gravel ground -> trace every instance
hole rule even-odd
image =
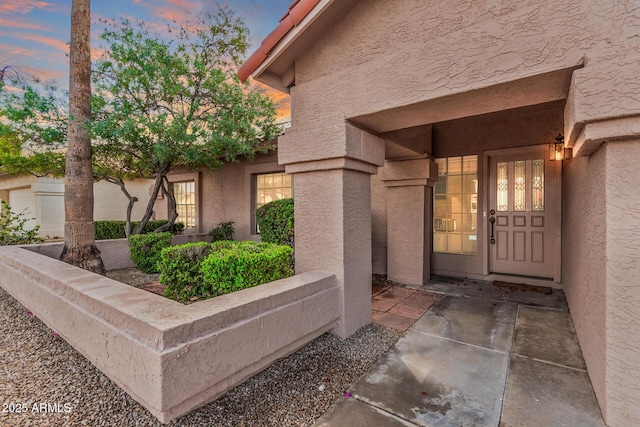
[[[0,405],[0,426],[161,426],[151,414],[112,382],[81,355],[2,289],[0,289]],[[369,325],[345,341],[331,334],[325,334],[224,395],[219,399],[168,424],[175,426],[310,426],[338,401],[345,398],[344,393],[378,358],[402,336],[402,332],[382,326]]]

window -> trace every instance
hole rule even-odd
[[[253,208],[253,217],[255,217],[255,210],[264,205],[272,201],[292,197],[292,175],[282,172],[277,173],[259,174],[255,176],[255,193],[254,191],[255,202]],[[259,233],[257,226],[254,218],[254,231]]]
[[[177,222],[182,222],[185,224],[185,228],[192,228],[196,226],[196,208],[195,181],[186,181],[184,182],[177,182],[173,183],[173,189],[176,202],[176,208],[178,215]]]
[[[442,253],[473,255],[477,254],[477,226],[478,200],[477,155],[435,159],[438,166],[438,179],[434,187],[433,222],[433,252]]]

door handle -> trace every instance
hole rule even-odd
[[[491,216],[489,219],[490,225],[490,229],[491,233],[490,238],[490,242],[491,244],[495,244],[494,231],[494,225],[496,220],[495,217]],[[495,213],[495,211],[491,210],[490,212],[493,216],[493,213]]]

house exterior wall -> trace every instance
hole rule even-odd
[[[206,233],[222,222],[233,221],[235,229],[234,240],[259,240],[259,235],[255,231],[252,216],[252,201],[253,181],[256,174],[280,172],[284,171],[284,167],[277,164],[277,157],[275,153],[265,155],[258,155],[252,160],[244,159],[237,163],[229,163],[214,171],[206,169],[202,169],[197,172],[179,169],[172,172],[169,176],[170,181],[195,180],[198,193],[196,210],[198,214],[199,220],[194,233]],[[167,204],[166,199],[160,199],[156,204],[156,214],[167,218]]]
[[[585,156],[609,139],[604,159],[597,158],[589,166],[579,165],[569,175],[577,177],[576,187],[588,192],[567,203],[569,212],[580,212],[575,200],[594,195],[594,200],[601,200],[595,183],[587,183],[586,174],[602,176],[599,185],[611,207],[594,216],[603,220],[607,231],[619,221],[628,222],[629,210],[638,209],[628,191],[629,176],[640,155],[637,150],[614,142],[640,134],[638,119],[640,112],[640,81],[637,77],[640,49],[637,40],[640,24],[634,2],[623,1],[601,2],[571,0],[498,3],[491,1],[432,2],[371,0],[358,2],[299,56],[295,63],[295,84],[292,88],[292,126],[279,141],[279,162],[287,168],[306,162],[326,163],[330,159],[360,159],[359,152],[338,134],[346,121],[374,134],[427,124],[434,124],[433,156],[468,154],[489,149],[499,133],[487,127],[484,139],[469,146],[463,134],[476,136],[463,127],[450,130],[451,143],[438,146],[438,123],[510,109],[565,100],[563,134],[577,156]],[[581,230],[587,258],[577,257],[565,264],[565,281],[580,338],[607,423],[613,427],[640,423],[638,380],[628,372],[640,372],[640,362],[630,349],[638,350],[637,328],[633,327],[639,308],[630,292],[637,276],[635,269],[621,264],[632,260],[639,234],[635,227],[625,230],[632,236],[614,240],[615,232],[605,237],[605,253],[594,245],[600,238],[600,227],[589,228],[593,221],[578,218],[563,235],[565,244]],[[381,223],[372,223],[375,244],[383,244]],[[605,282],[599,286],[593,278],[583,285],[584,271],[592,271]],[[530,140],[522,145],[549,143],[548,133],[538,133],[540,141]],[[601,265],[592,266],[590,256],[605,256]],[[465,269],[478,272],[479,265],[473,259]],[[434,257],[434,268],[448,262]],[[510,138],[508,147],[520,143],[519,138]],[[528,132],[511,124],[510,131]],[[588,295],[595,296],[597,308],[591,304]],[[379,186],[374,183],[369,188],[375,195]],[[567,193],[575,191],[571,182],[565,188]],[[612,303],[620,303],[624,310],[614,309]],[[566,213],[564,222],[574,220]],[[584,321],[592,310],[591,322]],[[616,121],[612,126],[597,125]]]
[[[605,178],[606,150],[602,149],[588,157],[579,157],[565,163],[563,173],[564,196],[563,201],[563,276],[564,290],[571,310],[571,314],[595,393],[601,403],[606,395],[606,318],[607,314],[605,245],[606,235],[606,195],[603,184]]]
[[[0,179],[0,199],[4,200],[9,203],[14,213],[20,213],[24,208],[28,209],[26,217],[35,219],[26,224],[27,227],[40,226],[39,232],[40,236],[59,237],[64,236],[64,180],[54,178],[39,178],[27,175],[21,176],[2,175]],[[128,200],[117,185],[101,181],[94,184],[94,220],[122,220],[126,219]],[[152,180],[138,180],[127,182],[126,186],[131,195],[139,199],[132,212],[132,219],[136,220],[142,217],[149,197],[149,188],[152,183]],[[17,196],[21,199],[15,203],[11,200]]]
[[[606,144],[606,225],[606,274],[607,322],[606,328],[607,338],[607,369],[606,384],[608,397],[605,412],[610,420],[629,420],[631,424],[640,424],[640,368],[640,219],[640,175],[637,170],[640,157],[640,137],[634,140]]]
[[[637,371],[640,364],[640,345],[638,341],[640,314],[640,295],[638,291],[640,272],[640,229],[638,220],[640,201],[637,190],[640,183],[637,167],[640,156],[640,139],[621,142],[606,143],[590,156],[573,159],[565,168],[565,229],[563,255],[563,269],[565,289],[574,323],[596,394],[607,420],[627,420],[627,426],[640,421],[640,410],[636,398],[640,393],[640,376]]]
[[[94,220],[125,220],[128,202],[126,197],[116,185],[102,181],[100,181],[94,184]],[[144,214],[149,197],[150,188],[153,184],[153,180],[137,180],[126,182],[127,191],[133,196],[140,200],[135,203],[132,212],[132,220],[139,220]]]
[[[296,85],[292,89],[292,127],[308,129],[321,127],[321,123],[338,123],[347,118],[427,101],[445,101],[448,95],[471,91],[555,70],[585,66],[574,73],[573,86],[579,89],[572,95],[578,99],[567,123],[568,129],[582,121],[640,113],[640,104],[634,94],[640,91],[640,82],[635,78],[639,53],[633,37],[639,25],[627,2],[531,1],[505,3],[465,1],[454,4],[429,2],[369,0],[360,2],[296,61]],[[537,95],[528,93],[526,103]],[[309,148],[310,155],[318,149]]]

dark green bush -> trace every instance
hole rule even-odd
[[[95,226],[96,240],[120,239],[125,237],[125,229],[126,221],[120,220],[108,220],[104,221],[94,221]],[[142,234],[154,232],[154,230],[167,223],[167,220],[150,220],[146,225],[142,232]],[[170,231],[173,234],[181,234],[184,228],[184,223],[174,223]],[[133,231],[139,222],[140,221],[131,221],[131,230]]]
[[[202,261],[201,270],[205,290],[212,296],[224,294],[270,282],[291,276],[293,272],[291,265],[292,249],[288,246],[262,242],[234,242],[222,241],[218,247],[214,246],[214,250]]]
[[[256,217],[261,237],[263,242],[274,243],[282,245],[287,245],[294,249],[294,206],[293,199],[289,198],[274,201],[266,204],[257,209],[256,213]]]
[[[203,283],[201,269],[201,262],[212,250],[212,245],[206,242],[196,242],[164,248],[161,252],[161,259],[158,265],[160,273],[159,282],[167,286],[163,296],[182,302],[187,302],[193,297],[205,297],[207,290],[202,289]]]
[[[222,222],[216,227],[210,230],[208,234],[212,236],[212,241],[233,240],[233,237],[235,230],[233,221],[229,221],[227,222]]]
[[[172,235],[170,232],[165,232],[161,233],[151,233],[135,235],[129,237],[130,256],[138,269],[146,273],[158,273],[158,264],[161,258],[161,251],[171,245]]]

